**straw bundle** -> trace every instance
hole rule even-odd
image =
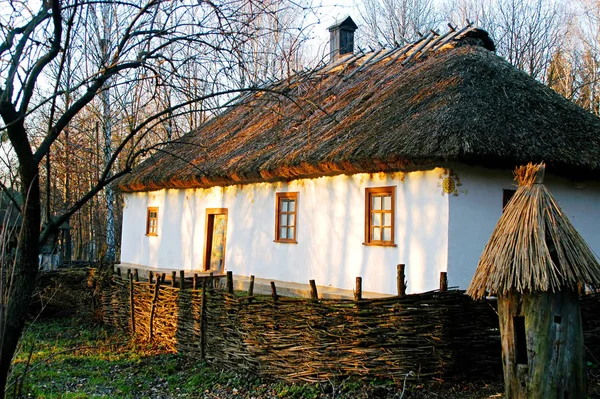
[[[477,299],[481,299],[487,294],[505,294],[509,291],[524,292],[529,291],[548,292],[557,292],[564,289],[576,290],[579,283],[596,286],[600,284],[600,266],[596,257],[562,211],[547,188],[542,184],[545,167],[544,163],[535,165],[529,164],[516,169],[515,178],[520,186],[507,206],[481,256],[475,275],[466,293]]]

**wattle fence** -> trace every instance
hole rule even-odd
[[[473,301],[460,290],[445,290],[382,299],[324,300],[279,297],[276,292],[271,296],[256,296],[213,288],[212,280],[204,282],[204,289],[195,281],[192,287],[183,289],[158,282],[139,282],[131,274],[129,280],[116,277],[103,290],[102,303],[105,323],[129,330],[136,339],[158,341],[174,352],[207,361],[211,365],[232,371],[246,372],[292,382],[310,382],[339,381],[349,377],[355,379],[390,379],[400,382],[410,373],[411,379],[491,378],[501,375],[500,341],[497,316],[493,302]],[[600,302],[595,294],[582,299],[588,355],[598,357],[600,346]]]

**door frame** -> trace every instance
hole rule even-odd
[[[213,233],[214,219],[215,215],[224,215],[226,225],[225,235],[223,239],[223,258],[221,268],[218,273],[224,272],[225,268],[226,242],[228,218],[228,208],[206,208],[205,224],[204,247],[203,267],[203,271],[210,272],[210,258],[211,254]]]

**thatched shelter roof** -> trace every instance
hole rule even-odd
[[[362,55],[348,56],[337,62],[268,86],[268,90],[243,96],[225,112],[210,120],[198,129],[173,142],[138,166],[133,172],[119,181],[118,188],[124,192],[177,188],[206,187],[357,173],[422,170],[457,162],[510,169],[530,161],[544,161],[555,170],[566,174],[591,175],[600,173],[600,119],[569,101],[514,67],[493,52],[494,46],[484,30],[470,29],[439,36],[431,34],[420,41],[404,47]]]
[[[507,205],[481,256],[476,272],[466,293],[479,300],[488,294],[505,294],[509,292],[555,292],[565,289],[577,290],[578,284],[600,285],[600,265],[597,258],[561,210],[551,194],[542,183],[545,169],[545,164],[529,165],[516,168],[515,177],[519,184],[517,191]]]

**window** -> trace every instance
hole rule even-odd
[[[365,188],[365,245],[395,246],[394,241],[395,200],[395,186],[389,187]]]
[[[503,197],[502,208],[504,212],[504,210],[506,206],[513,196],[515,194],[516,190],[512,189],[503,189]]]
[[[288,192],[286,193],[276,193],[276,222],[275,241],[277,242],[290,243],[297,243],[297,228],[298,192]]]
[[[155,236],[157,235],[158,219],[158,207],[148,207],[147,212],[146,231],[146,235],[151,236]]]

